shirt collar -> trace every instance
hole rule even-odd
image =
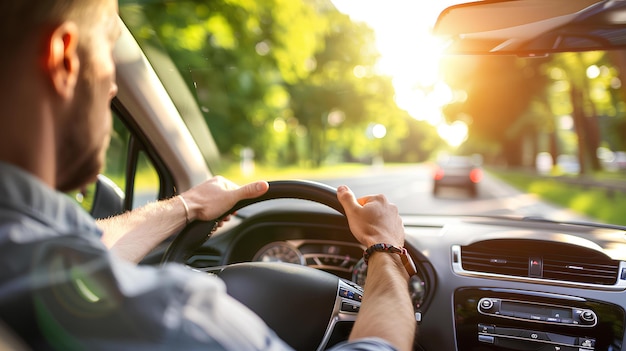
[[[0,162],[0,210],[12,210],[28,216],[61,233],[81,231],[95,231],[99,234],[99,230],[95,224],[95,220],[83,209],[66,195],[49,187],[38,178],[22,169],[10,164]]]

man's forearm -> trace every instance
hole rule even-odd
[[[172,234],[183,228],[186,222],[186,215],[185,208],[180,198],[175,197],[170,199],[148,204],[142,207],[115,217],[97,221],[98,226],[103,230],[102,242],[115,254],[129,261],[137,263],[147,254],[160,243]]]
[[[350,340],[366,337],[379,337],[388,341],[400,350],[411,350],[415,333],[416,323],[408,288],[408,275],[397,254],[379,252],[373,254],[370,258],[364,296],[359,315],[350,336]]]

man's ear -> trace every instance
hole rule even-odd
[[[51,83],[53,88],[60,97],[67,99],[73,96],[78,76],[80,62],[78,54],[78,28],[74,22],[64,22],[53,29],[45,39],[45,48],[43,60],[44,69]]]

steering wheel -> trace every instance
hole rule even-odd
[[[243,303],[263,319],[284,341],[297,350],[321,350],[335,343],[346,339],[358,312],[363,291],[359,286],[329,273],[308,267],[282,263],[247,262],[224,266],[217,274],[226,284],[228,294]],[[291,198],[314,201],[332,208],[345,215],[343,208],[337,198],[336,189],[320,183],[305,181],[269,181],[269,190],[259,198],[242,200],[216,220],[204,222],[196,221],[187,226],[172,242],[164,254],[162,262],[175,262],[184,263],[196,249],[208,239],[208,235],[218,222],[229,214],[249,205],[272,199]]]

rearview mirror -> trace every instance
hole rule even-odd
[[[626,1],[596,0],[488,0],[451,6],[442,11],[433,29],[434,34],[444,39],[449,45],[446,52],[452,54],[540,56],[558,52],[608,50],[626,47]]]

